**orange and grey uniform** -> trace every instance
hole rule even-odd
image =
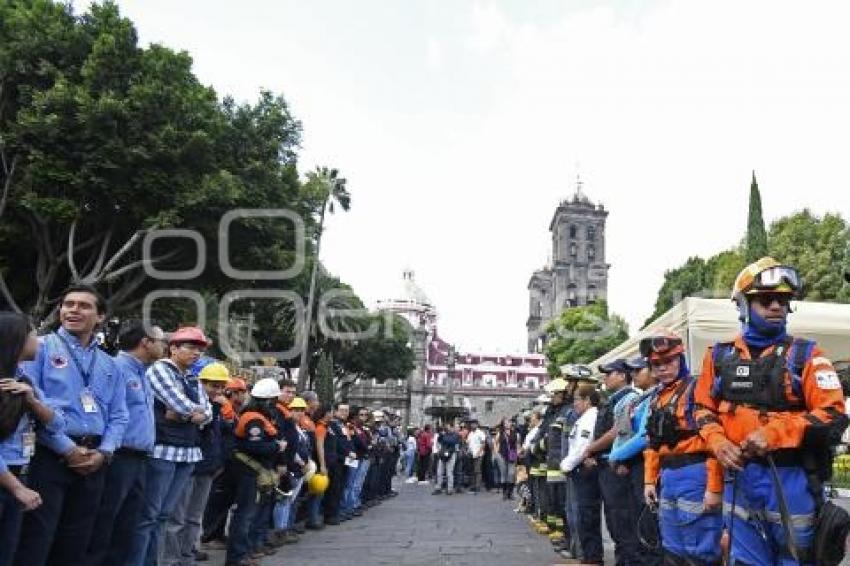
[[[815,523],[815,503],[803,465],[805,455],[801,448],[820,441],[817,437],[826,434],[832,423],[845,423],[842,388],[832,364],[814,342],[789,338],[764,350],[756,359],[752,359],[750,349],[742,337],[738,336],[733,342],[715,344],[705,355],[696,393],[697,417],[701,434],[713,451],[727,440],[739,446],[754,430],[761,430],[766,438],[770,455],[777,469],[777,476],[774,480],[767,459],[751,459],[727,484],[724,503],[728,523],[732,522],[731,561],[744,564],[791,564],[810,563]],[[799,560],[792,560],[785,529],[793,529]],[[783,522],[777,479],[787,503],[787,514]]]
[[[659,518],[661,537],[666,564],[714,564],[720,559],[720,542],[722,519],[720,511],[706,511],[703,501],[706,491],[721,494],[723,486],[723,474],[721,465],[709,452],[707,444],[699,435],[694,414],[694,391],[697,378],[684,376],[660,388],[650,403],[650,417],[647,425],[648,447],[644,452],[645,470],[645,485],[659,484]]]

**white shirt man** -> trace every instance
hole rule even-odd
[[[562,461],[560,465],[561,470],[567,473],[572,472],[575,468],[581,464],[585,457],[585,452],[587,448],[593,440],[594,429],[598,412],[597,408],[591,406],[585,410],[571,430],[568,439],[568,454]]]

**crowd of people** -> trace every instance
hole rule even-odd
[[[133,320],[123,321],[118,338],[119,352],[113,357],[100,348],[94,334],[104,318],[105,302],[96,289],[83,285],[69,288],[60,299],[58,329],[38,339],[27,317],[14,313],[0,313],[0,541],[0,566],[82,565],[185,566],[207,559],[211,549],[226,549],[227,565],[251,566],[288,544],[296,543],[306,529],[323,529],[363,515],[364,511],[397,494],[390,485],[406,440],[397,415],[348,406],[344,403],[322,404],[314,391],[297,391],[294,381],[265,378],[250,384],[230,373],[225,365],[203,355],[211,343],[199,327],[182,327],[167,335],[161,328]]]
[[[104,300],[93,287],[73,286],[61,296],[57,330],[38,338],[26,316],[0,312],[0,565],[34,566],[75,564],[188,565],[204,560],[209,549],[226,548],[226,564],[248,566],[298,540],[303,531],[337,525],[396,495],[391,483],[400,462],[410,483],[433,483],[434,495],[499,489],[506,500],[519,494],[518,508],[565,558],[589,564],[603,564],[602,517],[614,543],[616,564],[712,565],[838,564],[844,554],[850,516],[823,496],[833,449],[847,426],[843,387],[830,361],[813,341],[787,334],[787,319],[801,284],[796,270],[765,257],[741,271],[732,294],[742,321],[738,336],[707,349],[699,377],[690,373],[683,338],[668,330],[643,338],[637,359],[617,359],[600,367],[604,389],[587,366],[573,365],[546,386],[547,396],[534,408],[486,430],[475,420],[402,431],[399,416],[340,403],[323,404],[314,391],[297,391],[294,381],[263,378],[251,384],[232,376],[225,365],[203,355],[211,343],[199,327],[182,327],[171,333],[132,319],[121,324],[116,357],[102,350],[93,336],[104,317]]]
[[[519,441],[521,432],[516,429],[516,419],[506,419],[488,431],[481,427],[477,419],[469,419],[458,425],[448,423],[436,426],[426,425],[420,429],[409,429],[405,453],[405,465],[408,483],[434,484],[434,495],[445,494],[451,495],[466,492],[473,494],[485,491],[501,490],[504,499],[513,499],[516,480]]]
[[[826,497],[826,482],[831,474],[833,450],[847,426],[844,389],[832,364],[815,342],[788,334],[787,320],[802,285],[796,270],[765,257],[745,268],[736,279],[732,296],[742,325],[738,335],[705,351],[699,376],[690,373],[683,337],[666,329],[640,340],[640,357],[614,360],[598,368],[602,384],[589,367],[574,364],[546,386],[548,396],[532,409],[494,426],[490,435],[481,432],[474,420],[456,429],[451,424],[432,432],[428,426],[408,441],[408,462],[416,461],[420,481],[433,476],[436,494],[478,489],[483,477],[502,487],[505,498],[510,498],[516,482],[521,499],[517,510],[527,514],[536,531],[549,537],[556,551],[569,561],[603,565],[602,519],[614,543],[614,562],[618,565],[837,565],[843,559],[850,526],[850,516]]]

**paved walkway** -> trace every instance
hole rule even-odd
[[[297,544],[284,547],[274,556],[263,560],[263,566],[275,566],[296,563],[300,566],[349,566],[353,564],[423,566],[488,566],[505,565],[540,566],[564,563],[552,550],[548,539],[532,532],[523,516],[512,512],[516,502],[503,501],[500,494],[491,493],[431,496],[431,485],[403,484],[397,487],[401,494],[368,511],[361,517],[321,531],[308,531]]]

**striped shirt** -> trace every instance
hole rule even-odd
[[[194,382],[199,391],[199,403],[194,403],[185,395],[181,382],[189,379],[186,373],[181,371],[170,359],[164,359],[153,363],[146,373],[155,397],[169,409],[185,417],[190,417],[194,410],[202,409],[205,416],[204,425],[212,420],[212,409],[208,398],[202,385],[198,382]],[[167,461],[185,463],[193,463],[201,461],[203,457],[200,446],[182,447],[160,444],[154,446],[153,457]]]

